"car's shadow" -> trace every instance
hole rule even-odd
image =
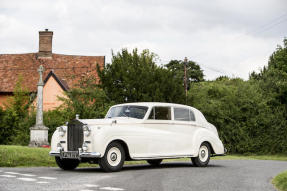
[[[193,168],[203,168],[194,166],[190,161],[190,163],[184,162],[166,162],[168,163],[163,163],[158,166],[152,166],[148,164],[134,164],[124,165],[121,171],[133,171],[157,169],[162,169],[179,168],[188,168],[186,167]],[[73,171],[87,173],[92,172],[90,173],[99,172],[104,172],[101,168],[97,167],[81,167],[76,169]],[[212,168],[221,167],[223,166],[219,165],[210,164],[206,167],[202,167],[205,168]]]

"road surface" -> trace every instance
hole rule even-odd
[[[287,170],[287,161],[249,160],[211,160],[209,166],[205,168],[194,167],[191,163],[185,162],[170,162],[164,163],[159,167],[154,168],[148,165],[125,165],[121,172],[113,173],[106,173],[97,167],[93,168],[78,168],[73,171],[64,171],[57,168],[42,167],[26,168],[0,168],[0,191],[46,191],[57,190],[62,191],[66,190],[73,191],[101,191],[110,190],[119,191],[123,190],[132,191],[168,191],[172,190],[177,191],[203,191],[207,190],[218,191],[228,191],[235,190],[254,191],[275,190],[271,182],[272,178],[282,171]]]

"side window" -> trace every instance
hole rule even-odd
[[[191,121],[195,121],[195,116],[193,111],[191,110],[189,110],[190,114],[190,117]]]
[[[171,108],[169,107],[153,107],[149,117],[148,119],[161,120],[171,120]]]
[[[174,108],[174,120],[185,121],[190,121],[190,111],[188,109],[178,108]]]
[[[195,117],[193,111],[188,109],[180,108],[174,108],[174,120],[183,121],[195,121]]]

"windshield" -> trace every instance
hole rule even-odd
[[[112,107],[106,116],[106,118],[124,117],[128,117],[140,119],[143,119],[148,109],[148,107],[142,106],[138,106],[126,105],[124,106],[120,106]]]

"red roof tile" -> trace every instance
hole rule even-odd
[[[75,85],[83,76],[90,75],[97,77],[97,71],[96,73],[97,63],[103,69],[105,62],[105,56],[78,56],[70,55],[52,54],[52,58],[37,59],[37,53],[29,53],[25,54],[0,54],[0,92],[14,92],[15,85],[21,75],[23,79],[23,84],[28,90],[32,92],[36,92],[38,82],[39,78],[38,67],[42,64],[45,69],[43,77],[43,81],[46,78],[50,71],[52,71],[62,80],[66,82],[69,88],[75,87]]]

